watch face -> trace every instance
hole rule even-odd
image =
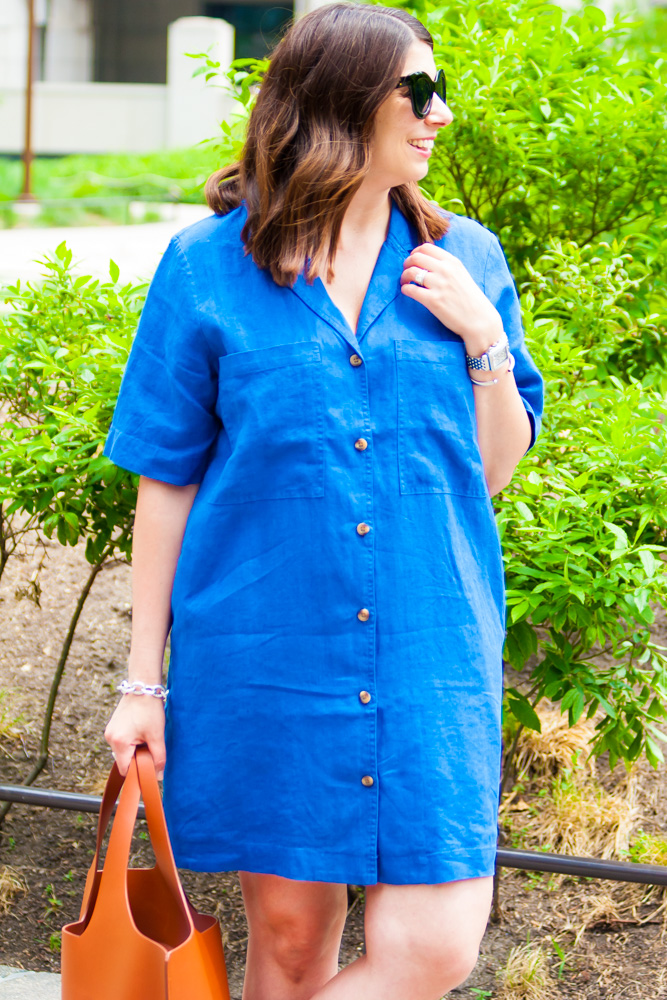
[[[494,370],[500,367],[503,363],[507,361],[510,353],[508,340],[505,337],[502,342],[496,346],[491,347],[487,352],[490,364],[490,370]]]

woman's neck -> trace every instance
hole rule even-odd
[[[391,198],[388,190],[374,191],[366,191],[362,186],[353,197],[347,209],[342,224],[338,247],[352,248],[356,244],[383,243],[387,235],[391,213]]]

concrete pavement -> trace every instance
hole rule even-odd
[[[168,220],[159,222],[100,226],[47,228],[29,227],[0,230],[0,287],[15,283],[19,277],[21,282],[42,280],[44,267],[36,261],[45,254],[52,256],[57,246],[64,240],[73,254],[73,269],[78,274],[90,274],[102,280],[109,280],[109,260],[113,259],[120,268],[120,282],[149,280],[172,235],[186,226],[213,214],[206,205],[174,204]]]
[[[0,1000],[61,1000],[61,975],[50,973],[37,973],[25,970],[0,965]]]

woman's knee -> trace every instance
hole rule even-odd
[[[440,996],[464,982],[473,971],[479,957],[479,939],[471,934],[450,932],[424,922],[392,922],[388,920],[384,925],[381,940],[367,941],[366,949],[370,960],[387,969],[390,962],[397,977],[412,983],[415,997]]]
[[[391,962],[397,976],[413,982],[413,996],[438,997],[464,982],[472,972],[478,960],[480,943],[486,926],[490,907],[491,879],[470,881],[468,885],[454,884],[377,887],[367,887],[366,934],[366,949],[370,959],[385,968]],[[419,982],[420,990],[414,989]]]
[[[271,956],[273,961],[297,982],[315,964],[328,959],[334,950],[337,957],[347,909],[347,892],[344,884],[301,882],[276,876],[253,873],[239,873],[243,892],[250,933]]]
[[[479,956],[479,942],[467,938],[458,940],[447,940],[435,936],[431,941],[426,943],[421,960],[420,968],[429,970],[429,977],[437,997],[459,986],[467,980],[476,966]]]

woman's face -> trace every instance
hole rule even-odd
[[[447,105],[434,95],[430,112],[423,120],[414,116],[408,88],[401,88],[393,91],[380,106],[375,117],[375,128],[371,143],[371,167],[367,178],[383,188],[391,188],[410,181],[419,181],[426,175],[435,137],[439,129],[451,123],[453,116]],[[430,45],[416,39],[408,49],[400,76],[422,71],[427,73],[434,80],[436,75],[436,66]]]

